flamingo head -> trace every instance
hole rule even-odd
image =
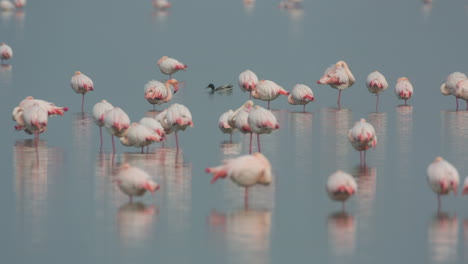
[[[165,83],[172,85],[174,89],[174,94],[178,91],[179,87],[179,82],[175,79],[171,79],[169,80]]]
[[[80,71],[76,71],[74,75],[78,75],[82,74]]]
[[[244,108],[250,109],[249,110],[253,107],[254,103],[252,100],[248,100],[244,105]]]

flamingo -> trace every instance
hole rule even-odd
[[[149,145],[155,142],[159,142],[163,139],[157,133],[145,126],[137,123],[132,123],[123,137],[120,137],[120,142],[126,146],[141,147],[141,153],[143,154],[144,147]]]
[[[159,123],[156,119],[148,117],[143,117],[139,122],[140,124],[145,126],[156,133],[157,134],[163,139],[165,136],[165,131],[163,127],[160,122]]]
[[[464,79],[464,80],[459,81],[456,86],[455,94],[454,94],[456,98],[459,98],[465,100],[467,106],[466,107],[467,112],[468,110],[468,79]]]
[[[467,79],[467,77],[464,73],[458,72],[453,72],[446,78],[446,82],[441,85],[440,89],[442,94],[446,96],[449,95],[454,95],[456,99],[456,111],[458,111],[458,98],[456,95],[457,84],[462,81]]]
[[[253,101],[249,100],[240,107],[233,113],[228,120],[228,124],[232,127],[238,129],[241,133],[245,134],[249,133],[250,135],[249,152],[251,155],[252,151],[252,131],[248,122],[248,116],[253,105],[254,105]]]
[[[348,138],[351,144],[354,148],[360,152],[360,162],[361,166],[365,166],[366,151],[370,148],[375,147],[377,143],[377,138],[376,133],[374,128],[371,124],[366,122],[366,120],[362,118],[359,122],[356,122],[354,126],[350,129],[348,134]]]
[[[8,0],[0,0],[0,9],[1,11],[5,11],[6,12],[11,11],[15,9],[15,6]]]
[[[265,80],[260,80],[256,88],[252,93],[252,97],[259,100],[268,101],[268,109],[270,109],[270,101],[275,99],[279,97],[280,94],[285,95],[289,95],[290,93],[274,82],[273,81]]]
[[[334,65],[333,65],[326,70],[324,74],[316,84],[327,84],[331,87],[339,90],[338,100],[337,102],[339,108],[340,106],[340,101],[342,89],[343,90],[350,87],[355,83],[355,79],[346,62],[344,61],[339,61]]]
[[[143,170],[126,163],[120,168],[119,172],[115,181],[123,193],[129,196],[129,201],[131,204],[133,196],[142,196],[147,191],[151,192],[153,195],[160,187],[156,182],[152,180],[150,176]]]
[[[402,77],[397,80],[397,83],[395,87],[395,93],[399,99],[405,100],[405,105],[407,105],[407,100],[411,98],[413,94],[413,87],[408,78],[404,77]]]
[[[329,176],[326,187],[327,192],[329,197],[333,200],[342,202],[342,207],[343,213],[345,210],[345,201],[357,192],[357,184],[354,178],[349,174],[343,171],[339,170]]]
[[[93,117],[96,124],[99,128],[100,132],[100,148],[102,152],[103,141],[102,134],[102,127],[105,125],[104,120],[105,113],[113,109],[113,105],[106,101],[107,100],[102,100],[102,101],[95,104],[93,108]]]
[[[302,84],[296,84],[293,88],[290,95],[288,97],[288,103],[292,105],[303,105],[303,111],[305,114],[305,106],[310,102],[315,100],[314,95],[311,89],[311,88],[306,85]]]
[[[232,142],[232,135],[236,130],[236,128],[229,125],[229,119],[234,115],[234,111],[232,110],[228,110],[227,112],[223,113],[220,117],[218,122],[218,126],[221,131],[226,134],[230,134],[230,142]]]
[[[257,105],[250,112],[248,116],[248,123],[252,131],[257,134],[258,151],[261,152],[260,134],[270,134],[274,130],[279,129],[279,125],[275,117],[272,112]]]
[[[35,143],[37,147],[39,136],[39,134],[43,133],[46,129],[48,121],[48,115],[47,110],[42,107],[38,104],[34,104],[24,109],[23,114],[23,118],[25,127],[25,131],[28,133],[34,134],[35,138]]]
[[[25,6],[27,1],[25,0],[14,0],[14,4],[16,8],[23,8]]]
[[[378,112],[379,94],[388,88],[388,84],[385,78],[381,73],[377,71],[374,71],[369,74],[367,78],[366,85],[370,93],[376,94],[376,112]]]
[[[466,177],[464,183],[463,187],[463,191],[462,194],[464,195],[468,195],[468,177]]]
[[[177,150],[179,149],[178,136],[177,132],[180,130],[184,131],[188,126],[193,127],[193,123],[191,114],[189,110],[186,106],[177,103],[170,106],[166,111],[161,113],[157,116],[156,120],[161,120],[161,125],[165,128],[166,134],[173,132],[175,133],[176,144]],[[160,115],[163,113],[164,112],[164,115]]]
[[[238,80],[239,78],[239,86],[243,92],[249,92],[249,99],[252,99],[252,91],[254,91],[255,90],[259,80],[256,74],[250,70],[247,70],[239,74]]]
[[[162,9],[166,9],[171,7],[171,2],[170,4],[168,0],[152,0],[153,7],[155,8]]]
[[[437,194],[438,200],[438,210],[440,211],[441,206],[441,202],[440,195],[446,195],[453,191],[454,195],[457,196],[457,190],[459,183],[459,175],[457,169],[451,164],[447,161],[440,157],[436,157],[434,161],[428,166],[427,170],[428,182],[432,190]]]
[[[46,110],[47,110],[49,116],[51,116],[58,115],[63,116],[65,112],[69,110],[68,107],[64,107],[56,106],[54,103],[39,99],[34,99],[34,97],[30,96],[28,96],[20,102],[18,107],[25,109],[26,108],[34,104],[38,104]]]
[[[159,104],[158,105],[169,102],[172,98],[172,94],[170,86],[172,86],[174,90],[174,95],[178,90],[178,81],[175,79],[171,79],[163,83],[154,80],[150,81],[146,84],[144,88],[145,94],[145,98],[149,103],[153,105],[153,109],[155,110],[155,104]]]
[[[121,137],[125,135],[130,125],[130,120],[128,116],[122,109],[118,107],[114,107],[114,108],[108,111],[104,114],[104,122],[105,126],[108,130],[108,132],[112,135],[112,139],[113,153],[115,153],[116,152],[115,147],[114,136]]]
[[[172,75],[180,70],[184,70],[185,71],[188,66],[181,62],[175,59],[171,58],[167,56],[164,56],[159,59],[157,63],[161,72],[162,73],[168,75],[169,75],[169,79],[172,79]]]
[[[213,174],[213,177],[211,181],[212,184],[216,182],[219,178],[224,178],[228,177],[235,183],[240,186],[245,188],[244,195],[246,205],[248,202],[248,188],[256,184],[265,185],[269,185],[272,181],[272,176],[271,165],[268,159],[262,153],[255,153],[250,155],[246,155],[224,161],[224,164],[216,167],[206,168],[205,172]]]
[[[84,111],[84,97],[87,92],[95,90],[94,89],[93,81],[87,76],[79,71],[76,71],[74,75],[71,79],[71,88],[76,92],[74,93],[82,94],[82,100],[81,109],[83,113]]]
[[[3,43],[0,43],[0,54],[1,64],[4,65],[4,61],[11,59],[13,56],[13,52],[10,46],[5,43],[1,42]]]

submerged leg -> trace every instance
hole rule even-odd
[[[100,151],[102,152],[103,143],[102,132],[102,127],[99,127],[100,131]]]
[[[340,106],[340,101],[342,90],[339,90],[338,101],[337,102],[339,108]]]
[[[84,111],[84,100],[85,94],[82,94],[82,102],[81,109],[83,113]]]
[[[177,132],[175,132],[176,145],[177,151],[179,149],[178,136]]]
[[[249,150],[249,154],[253,153],[252,152],[252,138],[253,134],[251,133],[250,132],[250,137]]]
[[[113,153],[116,153],[115,146],[114,134],[113,136],[112,134],[112,139]]]

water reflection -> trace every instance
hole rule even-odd
[[[331,245],[335,254],[338,256],[346,256],[353,255],[355,250],[356,232],[356,225],[355,220],[353,216],[345,212],[340,211],[330,214],[328,218],[328,232],[329,242]]]
[[[346,108],[324,108],[320,110],[321,115],[322,137],[320,150],[324,150],[321,156],[321,162],[335,161],[335,168],[346,168],[348,163],[349,158],[348,151],[351,147],[347,135],[351,126],[351,110]],[[359,153],[355,151],[355,157],[357,161]]]
[[[255,0],[241,0],[243,1],[244,9],[245,13],[249,15],[251,15],[253,13],[255,6]]]
[[[241,151],[242,147],[242,144],[234,142],[228,141],[224,141],[220,143],[220,147],[221,153],[225,156],[232,156],[239,155]],[[230,157],[226,157],[224,158],[228,158]]]
[[[159,210],[155,205],[148,206],[140,202],[135,203],[128,203],[123,205],[118,209],[117,218],[117,224],[118,232],[121,242],[129,246],[136,246],[145,242],[151,237],[155,235],[153,233]]]
[[[459,171],[465,171],[466,150],[468,146],[468,111],[459,111],[455,112],[449,111],[441,111],[441,144],[443,152],[447,153],[447,160],[450,160]]]
[[[376,192],[376,181],[377,171],[375,167],[365,167],[357,166],[352,170],[351,174],[357,179],[358,187],[357,197],[359,206],[359,212],[361,217],[364,218],[370,216],[373,210],[373,204],[375,200]]]
[[[423,14],[423,18],[426,19],[428,18],[431,12],[432,8],[432,0],[422,0],[423,4],[421,9]]]
[[[0,65],[0,83],[6,85],[10,85],[12,80],[12,65],[8,64],[4,64]]]
[[[87,156],[91,148],[91,128],[93,124],[93,119],[91,115],[87,113],[75,113],[72,117],[72,128],[74,147],[81,152]]]
[[[410,169],[411,161],[411,148],[412,144],[411,140],[411,136],[413,132],[413,107],[408,105],[404,105],[396,107],[396,112],[397,116],[396,120],[397,134],[397,147],[398,151],[397,160],[397,168],[398,172],[397,174],[399,177],[407,175]]]
[[[293,154],[293,166],[299,169],[299,171],[311,171],[312,169],[310,159],[312,155],[313,145],[313,133],[312,135],[313,113],[289,113],[289,117],[290,123],[289,125],[292,135],[291,139],[294,141],[289,143],[293,148],[291,149]]]
[[[236,263],[270,263],[269,259],[271,220],[271,212],[266,210],[243,210],[231,213],[223,214],[213,210],[210,215],[208,221],[212,230],[222,235],[223,238],[226,242],[228,250],[231,254],[236,256]]]
[[[447,263],[452,262],[456,259],[457,255],[458,239],[458,220],[456,215],[450,216],[448,213],[442,212],[436,214],[429,225],[428,234],[428,240],[430,252],[430,259],[435,263]]]
[[[22,219],[18,223],[24,234],[28,234],[31,238],[27,240],[33,244],[37,243],[43,240],[46,235],[46,219],[48,214],[47,199],[49,187],[53,181],[59,174],[59,169],[62,165],[63,150],[55,148],[47,148],[47,141],[39,140],[36,147],[32,139],[16,141],[13,151],[14,157],[15,179],[16,208],[19,215],[18,219]]]
[[[374,126],[376,133],[378,142],[376,147],[369,151],[368,156],[375,160],[375,165],[384,165],[385,163],[386,140],[387,130],[387,113],[383,112],[381,113],[369,113],[368,118],[370,123]]]
[[[9,20],[10,22],[12,15],[13,17],[14,12],[9,10],[0,10],[0,19],[2,26],[3,24],[5,28],[8,28],[9,24]]]

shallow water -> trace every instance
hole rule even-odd
[[[0,166],[3,172],[0,182],[0,247],[5,262],[124,263],[142,261],[157,261],[166,263],[284,263],[292,260],[325,263],[467,263],[468,256],[468,214],[465,209],[466,197],[443,197],[441,213],[437,211],[437,201],[426,181],[426,168],[435,157],[441,155],[457,167],[462,178],[468,174],[465,161],[468,156],[468,111],[455,112],[454,98],[441,96],[439,87],[449,73],[457,71],[467,72],[466,32],[468,3],[462,0],[441,1],[425,4],[421,1],[364,1],[323,0],[303,2],[303,10],[278,10],[277,2],[257,1],[251,6],[244,6],[242,1],[173,1],[173,6],[165,11],[152,9],[151,1],[63,1],[29,1],[23,12],[0,13],[0,38],[15,50],[10,66],[0,67],[0,119],[6,131],[1,138]],[[237,83],[237,75],[248,67],[262,79],[271,79],[289,90],[298,82],[312,86],[316,99],[302,114],[302,106],[289,106],[283,96],[271,104],[281,127],[278,131],[261,137],[262,151],[272,162],[275,176],[272,186],[251,188],[248,206],[244,204],[243,191],[228,180],[211,185],[204,168],[218,164],[225,159],[248,153],[249,136],[235,134],[232,142],[216,128],[220,113],[240,105],[249,97],[236,86],[232,94],[208,94],[207,84]],[[152,145],[149,154],[140,154],[139,150],[117,145],[117,155],[112,155],[110,138],[106,131],[103,153],[99,152],[99,132],[90,115],[93,104],[105,98],[125,110],[133,121],[155,114],[143,97],[143,85],[151,79],[165,79],[155,65],[163,54],[174,57],[189,65],[188,70],[174,75],[183,85],[172,101],[184,104],[191,110],[196,125],[179,134],[181,149],[177,152],[172,134],[164,145]],[[28,135],[14,131],[10,115],[14,106],[28,94],[72,109],[65,116],[50,118],[47,132],[42,134],[37,149]],[[147,195],[131,204],[112,182],[116,165],[126,162],[147,170],[162,187],[154,197]],[[359,193],[346,204],[346,212],[341,212],[341,205],[330,201],[325,192],[326,178],[339,168],[350,173],[358,180]],[[343,93],[341,108],[336,108],[337,90],[315,84],[327,67],[342,58],[348,62],[358,82]],[[366,169],[359,166],[359,154],[351,147],[346,136],[349,128],[361,118],[365,118],[377,129],[378,143],[376,149],[369,151]],[[70,89],[69,80],[76,69],[93,78],[96,90],[86,95],[85,114],[80,112],[81,97]],[[376,69],[383,73],[391,86],[380,97],[379,113],[375,111],[375,98],[365,88],[366,75]],[[402,107],[393,92],[396,78],[407,76],[415,88],[415,97]]]

